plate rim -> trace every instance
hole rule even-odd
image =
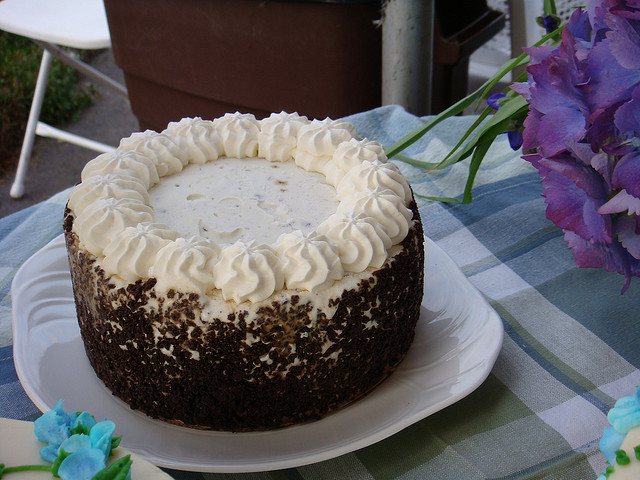
[[[425,236],[425,250],[440,257],[447,263],[448,273],[466,284],[475,301],[480,302],[486,311],[486,319],[482,326],[484,330],[490,331],[490,335],[484,335],[490,342],[483,358],[478,363],[484,366],[468,384],[466,388],[440,402],[401,418],[385,428],[351,441],[338,447],[327,448],[294,458],[271,458],[266,461],[238,464],[215,464],[204,462],[197,463],[191,462],[185,463],[155,455],[126,444],[126,438],[123,438],[123,446],[131,450],[156,465],[164,468],[211,473],[234,473],[268,471],[297,467],[331,459],[377,443],[397,433],[411,425],[455,403],[468,395],[479,387],[489,375],[501,350],[504,337],[504,330],[502,320],[484,297],[462,272],[452,259],[433,241]],[[15,369],[20,383],[31,400],[43,412],[52,408],[29,381],[26,374],[27,368],[20,353],[22,331],[15,306],[20,304],[21,290],[29,281],[28,275],[31,270],[42,270],[39,260],[51,250],[65,249],[64,235],[60,233],[23,263],[16,273],[11,286],[12,304],[13,351]],[[140,413],[129,410],[132,414],[141,415]],[[238,436],[247,435],[243,433],[233,433]],[[127,406],[124,402],[116,398],[122,405]],[[264,435],[270,432],[259,432]],[[376,395],[374,390],[370,395]],[[247,434],[254,435],[255,431]]]

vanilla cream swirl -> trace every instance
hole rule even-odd
[[[388,161],[380,144],[366,139],[358,140],[354,127],[342,120],[310,120],[297,114],[278,113],[258,122],[253,115],[236,113],[211,121],[194,118],[173,122],[161,133],[149,131],[131,135],[113,152],[103,154],[88,162],[82,173],[82,182],[71,191],[68,206],[75,216],[73,228],[84,248],[95,256],[108,275],[117,275],[127,282],[156,278],[155,289],[162,293],[171,290],[209,295],[216,288],[225,300],[238,302],[261,302],[283,288],[321,292],[348,273],[381,267],[387,259],[391,246],[402,242],[413,224],[413,213],[408,207],[413,198],[409,185],[395,165]],[[148,191],[165,175],[179,174],[185,164],[215,162],[221,157],[242,158],[258,156],[273,162],[291,161],[304,170],[321,173],[336,190],[337,210],[304,234],[285,222],[277,228],[286,228],[273,245],[262,244],[259,240],[240,242],[222,248],[216,241],[198,236],[181,235],[170,226],[158,225]],[[267,168],[282,168],[274,164]]]
[[[405,238],[412,224],[412,212],[404,204],[401,198],[392,191],[384,187],[377,187],[373,190],[365,190],[349,194],[343,199],[339,205],[336,213],[341,214],[348,215],[353,212],[357,212],[362,213],[368,217],[374,218],[384,231],[390,237],[392,244],[397,244]]]
[[[293,159],[293,154],[297,146],[297,138],[299,129],[308,122],[306,117],[303,117],[295,113],[291,114],[282,112],[278,114],[274,112],[267,118],[260,121],[260,131],[258,135],[258,153],[259,157],[264,158],[270,161],[289,161]]]
[[[338,145],[331,159],[327,163],[323,165],[322,172],[325,176],[329,184],[336,187],[348,171],[352,168],[360,164],[365,160],[373,162],[377,160],[383,163],[387,163],[387,158],[384,151],[384,147],[380,143],[366,139],[360,140],[353,138]]]
[[[106,273],[117,275],[131,284],[141,278],[151,278],[150,269],[156,262],[158,252],[172,240],[176,240],[178,236],[177,232],[171,231],[166,225],[146,223],[141,223],[135,226],[126,228],[116,235],[104,249],[103,267]]]
[[[118,151],[123,152],[133,151],[141,154],[153,161],[156,166],[158,175],[161,177],[169,175],[173,175],[181,171],[186,164],[188,160],[182,160],[178,155],[180,150],[177,144],[167,135],[150,130],[145,130],[147,131],[134,133],[129,137],[122,139],[119,144]]]
[[[152,160],[139,153],[130,151],[126,152],[116,149],[115,151],[102,154],[91,160],[86,164],[81,173],[81,179],[83,182],[93,176],[103,176],[107,174],[115,174],[133,177],[137,178],[147,189],[159,182],[159,177],[156,165]]]
[[[209,161],[218,159],[223,153],[223,149],[222,140],[218,131],[210,121],[205,121],[198,117],[194,118],[185,118],[177,122],[171,122],[168,126],[162,133],[168,136],[174,140],[178,147],[178,151],[177,156],[185,163],[203,164]]]
[[[345,122],[335,121],[330,119],[326,119],[322,121],[314,120],[308,124],[301,127],[298,133],[297,149],[294,154],[295,164],[301,167],[308,171],[323,172],[325,164],[332,158],[339,144],[354,138],[354,134],[353,127],[349,128]]]
[[[115,174],[107,174],[103,175],[90,177],[76,186],[70,193],[68,203],[68,207],[78,215],[88,206],[98,199],[117,198],[127,198],[136,200],[148,205],[149,203],[149,195],[147,190],[140,180],[135,177]]]
[[[220,248],[215,244],[199,237],[194,236],[186,239],[179,237],[163,246],[157,253],[155,262],[150,269],[150,276],[155,277],[157,281],[156,287],[161,291],[173,290],[177,291],[204,294],[215,286],[211,272],[220,252]]]
[[[248,300],[252,302],[256,302],[266,299],[276,291],[281,290],[284,285],[284,277],[281,264],[272,248],[266,245],[248,244],[237,242],[223,250],[213,272],[213,276],[216,288],[220,289],[225,300],[233,300],[238,303]]]
[[[337,247],[338,253],[345,271],[350,272],[360,272],[370,267],[380,268],[387,259],[387,250],[392,244],[391,240],[374,219],[363,214],[357,214],[350,212],[345,214],[334,214],[318,226],[317,231],[320,235],[325,235],[333,245]]]
[[[338,198],[341,200],[349,194],[367,189],[372,190],[379,186],[385,187],[401,197],[405,205],[408,205],[412,198],[412,193],[408,183],[395,164],[388,162],[384,163],[377,160],[372,162],[364,160],[362,163],[351,168],[336,187]]]
[[[329,242],[327,238],[319,235],[305,236],[299,231],[282,235],[278,240],[276,251],[282,262],[285,284],[286,288],[293,289],[307,290],[311,292],[317,292],[330,286],[333,282],[342,278],[343,274],[343,268],[340,258]]]
[[[135,226],[142,222],[150,222],[153,218],[153,211],[151,207],[137,200],[126,198],[108,198],[97,200],[85,207],[83,211],[75,217],[73,228],[89,252],[97,256],[102,254],[104,249],[115,236],[127,227]]]
[[[237,112],[235,113],[228,113],[212,122],[220,134],[226,156],[240,158],[257,156],[258,150],[258,143],[259,123],[252,114],[242,114]]]

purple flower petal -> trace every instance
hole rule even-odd
[[[538,47],[527,47],[523,48],[523,51],[528,54],[530,58],[529,65],[535,65],[540,63],[550,57],[553,53],[557,51],[557,47],[547,46],[542,46]]]
[[[640,151],[634,151],[623,156],[618,162],[614,168],[612,176],[612,183],[615,188],[625,190],[631,195],[640,198]]]
[[[627,280],[624,285],[621,293],[624,293],[630,284],[632,272],[629,262],[630,255],[617,243],[608,245],[592,242],[584,239],[572,232],[565,230],[564,238],[572,252],[577,266],[581,268],[601,268],[607,271],[619,273],[625,276]],[[634,268],[638,269],[638,265]]]
[[[609,214],[627,212],[630,214],[640,215],[640,199],[628,194],[626,190],[622,190],[599,208],[598,211],[601,214]]]
[[[506,97],[506,93],[501,92],[491,95],[487,100],[487,104],[495,110],[498,110],[500,107],[499,100],[505,97]]]
[[[550,33],[557,29],[559,25],[558,17],[551,15],[546,15],[542,17],[542,23],[547,33]]]
[[[630,23],[629,19],[614,15],[607,16],[607,23],[611,29],[605,36],[611,41],[610,46],[611,52],[621,67],[631,70],[635,70],[640,69],[640,35],[635,25],[637,22]]]
[[[589,118],[591,125],[588,129],[586,137],[594,151],[602,150],[607,153],[613,155],[620,155],[626,153],[629,149],[625,139],[620,137],[614,123],[614,115],[619,105],[616,104],[607,108],[596,110]]]
[[[603,153],[595,154],[591,159],[591,166],[603,177],[607,190],[606,194],[608,195],[612,192],[610,186],[612,182],[611,181],[612,172],[615,165],[614,161],[607,155]]]
[[[550,171],[543,180],[545,202],[547,203],[546,215],[548,219],[561,228],[574,232],[586,240],[603,243],[608,243],[612,241],[610,220],[608,216],[599,215],[598,208],[602,205],[601,201],[587,196],[584,190],[580,189],[573,181],[557,171]]]
[[[542,114],[534,109],[530,109],[523,123],[524,127],[523,138],[523,145],[522,147],[524,152],[528,152],[536,150],[539,144],[537,136],[538,128]]]
[[[612,5],[610,9],[611,13],[623,17],[638,20],[640,20],[640,1],[636,0],[611,0]]]
[[[615,228],[618,240],[629,254],[637,260],[640,260],[640,235],[636,232],[637,226],[636,218],[626,215],[615,218]]]
[[[608,30],[605,20],[605,15],[607,15],[609,2],[606,0],[594,0],[587,3],[587,11],[592,29],[592,42],[596,43],[602,40]]]
[[[629,99],[634,88],[640,81],[640,70],[629,70],[620,65],[611,51],[611,40],[605,39],[592,47],[586,69],[589,80],[584,89],[587,101],[592,111],[606,108]]]
[[[640,137],[640,85],[633,90],[631,100],[619,107],[616,111],[614,116],[615,120],[615,126],[619,129],[621,133],[631,136]]]
[[[528,82],[514,82],[508,87],[512,90],[519,94],[528,102],[530,102],[530,86]]]
[[[539,119],[536,133],[538,141],[538,149],[540,154],[545,157],[551,157],[563,151],[567,150],[568,143],[575,143],[583,139],[586,133],[586,122],[581,112],[574,108],[558,107]]]
[[[592,29],[590,20],[587,12],[586,12],[581,9],[576,9],[572,14],[568,23],[567,28],[571,33],[574,38],[586,41],[590,41]]]
[[[507,133],[510,146],[513,150],[517,150],[522,146],[523,142],[523,135],[521,131],[517,130],[511,130],[507,132]]]

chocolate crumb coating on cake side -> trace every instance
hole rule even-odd
[[[208,300],[195,293],[185,294],[173,290],[160,294],[155,290],[156,278],[151,278],[120,286],[99,266],[95,256],[82,247],[73,229],[74,213],[66,209],[64,227],[79,325],[88,358],[97,375],[111,391],[135,409],[155,418],[192,428],[237,431],[272,429],[319,418],[365,395],[394,371],[406,354],[413,339],[423,293],[424,252],[422,227],[415,201],[410,201],[413,223],[406,237],[391,249],[389,257],[381,267],[361,274],[354,288],[349,285],[327,303],[333,315],[312,306],[313,293],[285,290],[262,302],[237,304],[232,313],[221,319],[207,307]]]
[[[410,349],[420,312],[423,289],[424,258],[422,225],[412,189],[398,167],[387,158],[381,143],[358,138],[354,127],[343,120],[310,120],[295,113],[280,112],[262,120],[237,112],[212,120],[186,118],[170,123],[163,132],[142,131],[122,140],[117,148],[88,162],[81,173],[82,182],[71,190],[65,212],[64,227],[78,321],[87,356],[99,379],[131,408],[163,421],[192,428],[231,431],[265,430],[317,419],[367,394],[394,371]]]

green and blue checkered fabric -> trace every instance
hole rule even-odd
[[[636,278],[624,296],[620,294],[625,278],[596,269],[578,269],[559,229],[546,219],[540,178],[530,165],[509,148],[507,140],[498,138],[478,173],[472,204],[446,205],[417,198],[426,234],[451,257],[502,318],[506,337],[495,365],[487,380],[466,398],[372,446],[320,463],[273,472],[233,474],[169,471],[176,479],[239,480],[322,479],[360,480],[423,479],[555,479],[576,480],[595,479],[606,467],[597,443],[607,422],[606,414],[617,398],[631,394],[640,383],[640,283]],[[40,414],[22,390],[12,363],[10,282],[21,263],[61,232],[61,220],[67,192],[61,192],[50,200],[0,220],[0,416],[30,420]],[[425,121],[393,105],[348,117],[360,135],[388,146]],[[461,196],[469,164],[461,163],[444,171],[427,172],[396,161],[418,195]],[[456,116],[435,128],[405,154],[432,162],[442,159],[474,119]]]

